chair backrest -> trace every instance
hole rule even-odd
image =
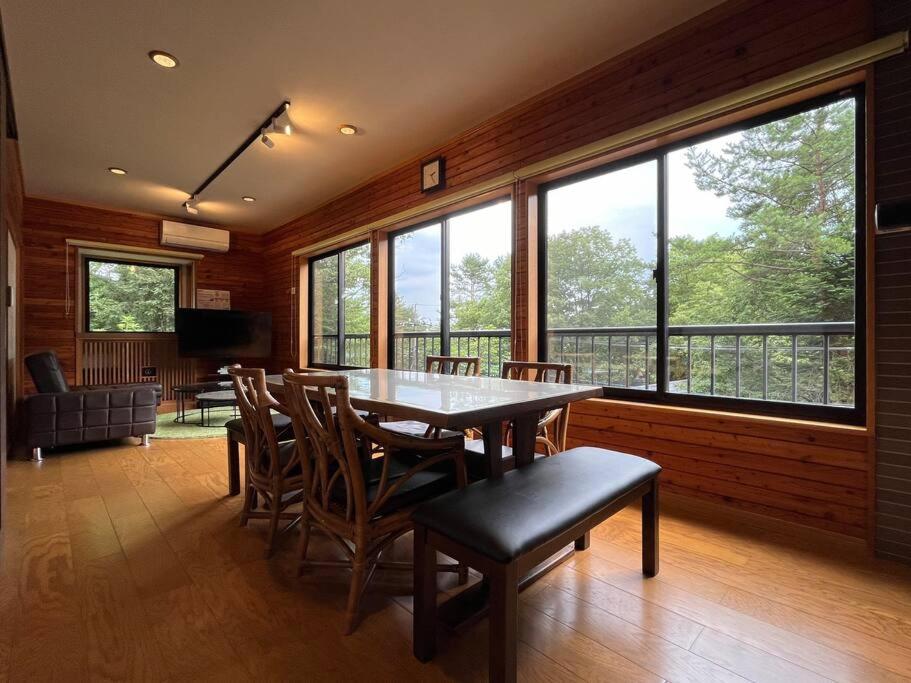
[[[261,368],[243,368],[238,365],[228,367],[242,420],[245,434],[245,457],[250,474],[259,478],[272,478],[281,477],[294,467],[297,457],[292,457],[282,467],[279,455],[279,444],[272,417],[272,410],[280,408],[278,402],[269,392],[266,385],[265,370]]]
[[[568,364],[518,361],[504,361],[502,365],[501,378],[506,379],[571,384],[572,366]]]
[[[568,364],[518,361],[503,361],[501,376],[504,379],[571,384],[572,380],[572,366]],[[567,403],[565,407],[549,410],[539,419],[539,429],[544,432],[552,428],[553,433],[552,437],[548,432],[544,437],[549,455],[552,449],[558,452],[566,449],[566,441],[568,430],[570,407]]]
[[[26,357],[25,362],[33,382],[39,393],[55,393],[68,392],[70,388],[61,367],[57,354],[50,350],[32,354]]]
[[[300,373],[288,372],[283,373],[285,395],[297,443],[308,442],[308,456],[312,459],[312,467],[308,457],[303,457],[304,485],[311,503],[318,501],[319,507],[326,513],[331,513],[334,502],[344,508],[342,515],[347,522],[367,520],[366,484],[361,459],[362,455],[357,444],[355,430],[361,420],[350,406],[347,377],[333,373],[316,371]]]
[[[425,361],[425,372],[429,373],[472,376],[480,376],[480,357],[441,356],[427,355]]]

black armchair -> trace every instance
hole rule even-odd
[[[148,444],[148,435],[154,433],[156,428],[156,409],[161,400],[162,388],[159,383],[137,383],[78,387],[71,390],[62,371],[56,354],[51,350],[30,355],[26,359],[26,366],[39,393],[26,397],[24,405],[26,445],[31,449],[33,460],[41,460],[43,448],[130,437],[140,437],[144,446]]]

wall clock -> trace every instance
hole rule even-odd
[[[429,192],[441,189],[445,186],[445,158],[441,156],[421,163],[421,192]]]

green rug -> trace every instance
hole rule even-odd
[[[223,424],[234,418],[232,407],[212,408],[207,415],[210,427],[203,427],[199,426],[200,415],[198,410],[188,410],[186,415],[187,423],[175,423],[176,412],[163,413],[158,415],[156,432],[150,437],[164,439],[194,439],[220,437],[224,437],[226,432]]]

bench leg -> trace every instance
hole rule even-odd
[[[584,535],[576,539],[574,543],[576,551],[582,551],[587,550],[590,546],[590,531],[586,531]]]
[[[504,566],[494,574],[490,576],[491,584],[489,615],[489,680],[494,683],[514,683],[517,679],[517,642],[518,620],[518,579],[517,566],[514,562]]]
[[[642,503],[642,568],[643,574],[649,577],[657,575],[659,568],[659,493],[657,478],[653,480],[651,490],[643,496]]]
[[[239,450],[239,445],[237,441],[228,435],[227,442],[228,476],[229,492],[229,496],[237,496],[240,492]]]
[[[413,553],[414,575],[413,653],[418,660],[424,662],[430,661],[434,657],[436,650],[437,607],[436,598],[436,574],[437,570],[436,552],[426,541],[426,528],[416,525],[414,532],[414,549]]]

